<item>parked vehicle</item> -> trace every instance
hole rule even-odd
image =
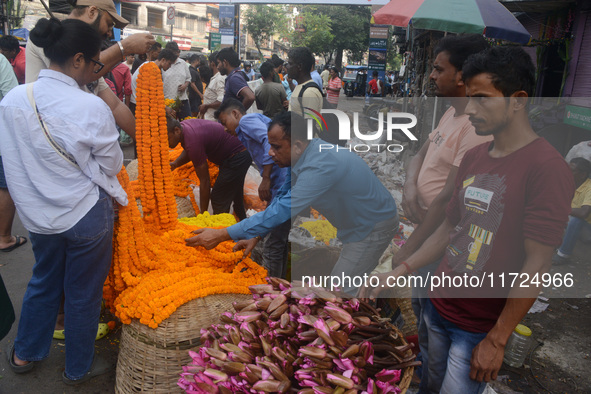
[[[344,92],[347,97],[360,96],[365,96],[365,89],[367,78],[367,66],[352,65],[344,67],[342,78]]]

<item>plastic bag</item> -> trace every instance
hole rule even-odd
[[[588,145],[591,141],[584,141],[572,147],[566,156],[566,161],[569,162],[574,158],[580,157],[585,159],[591,161],[591,146]]]
[[[262,201],[259,197],[258,189],[263,179],[257,169],[251,166],[248,170],[245,177],[244,188],[244,198],[245,206],[246,210],[254,210],[258,212],[263,211],[266,207],[266,202]]]
[[[200,187],[197,185],[191,184],[190,186],[193,191],[194,197],[200,212],[200,214],[204,212],[201,206],[200,205]],[[209,205],[207,210],[209,214],[213,215],[213,210],[211,202],[211,198],[210,197]],[[234,210],[230,209],[230,213],[234,212],[232,211]]]

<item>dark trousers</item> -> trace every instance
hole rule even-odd
[[[187,117],[190,117],[191,115],[191,107],[189,101],[190,100],[182,100],[181,102],[181,106],[179,110],[180,114],[179,115],[180,120],[182,120]]]
[[[225,160],[219,167],[219,174],[212,191],[211,196],[211,201],[214,214],[228,213],[233,202],[234,211],[240,220],[246,219],[243,194],[245,174],[253,161],[248,151],[244,150]]]

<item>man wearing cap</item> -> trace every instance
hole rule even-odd
[[[127,106],[115,96],[102,77],[118,63],[125,60],[126,54],[136,53],[141,54],[146,53],[155,42],[154,37],[149,33],[136,33],[122,40],[101,52],[100,61],[104,66],[102,70],[96,74],[97,81],[86,86],[85,90],[98,96],[110,107],[116,122],[126,133],[135,138],[135,119]],[[96,29],[104,39],[111,38],[112,27],[123,28],[130,22],[118,15],[112,0],[77,0],[68,18],[78,19],[89,24]],[[49,68],[50,63],[42,49],[29,42],[26,48],[26,74],[25,78],[27,83],[36,81],[39,73],[43,69]]]

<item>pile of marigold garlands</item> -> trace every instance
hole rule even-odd
[[[193,248],[185,246],[185,241],[198,226],[179,222],[177,218],[173,184],[169,163],[165,114],[160,71],[155,64],[149,63],[141,68],[138,78],[136,124],[139,187],[144,216],[142,217],[136,204],[134,192],[124,167],[117,178],[128,194],[130,205],[119,208],[119,217],[115,229],[111,270],[104,285],[104,297],[109,307],[123,323],[129,324],[133,318],[154,329],[181,305],[191,300],[213,294],[236,293],[249,294],[248,286],[263,283],[267,272],[249,258],[242,260],[242,252],[232,252],[233,242],[224,242],[214,249]],[[196,222],[220,227],[234,223],[227,215],[215,215]]]

